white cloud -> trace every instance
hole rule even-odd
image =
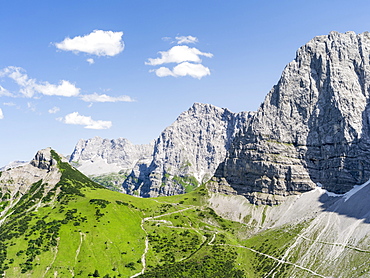
[[[89,57],[86,61],[90,64],[94,64],[95,63],[94,59],[90,58]]]
[[[153,70],[159,78],[160,77],[170,76],[177,77],[190,76],[194,78],[200,79],[205,76],[210,75],[210,71],[208,67],[206,67],[201,64],[196,64],[185,62],[182,63],[176,66],[171,70],[169,68],[165,67],[160,67],[159,69]]]
[[[169,68],[165,67],[161,67],[155,70],[151,70],[150,72],[155,72],[158,77],[175,76],[171,70]]]
[[[177,40],[177,44],[185,44],[194,43],[198,42],[198,39],[196,37],[190,36],[179,36],[174,38]]]
[[[29,78],[24,69],[17,67],[10,66],[4,69],[0,72],[0,76],[6,76],[14,80],[21,88],[20,93],[27,97],[31,98],[36,94],[41,94],[50,96],[54,95],[59,96],[63,96],[67,97],[76,96],[80,93],[80,89],[70,82],[65,80],[61,80],[58,85],[51,84],[48,82],[37,82],[36,79]]]
[[[0,107],[0,119],[3,119],[4,117],[4,115],[2,110]]]
[[[78,125],[82,125],[86,126],[83,128],[92,129],[108,129],[112,126],[112,122],[110,121],[104,121],[100,120],[96,121],[94,120],[89,116],[85,116],[81,115],[77,112],[75,112],[68,114],[62,118],[58,118],[58,120],[64,122],[62,123]]]
[[[147,63],[146,61],[145,64],[148,65],[161,65],[167,63],[181,63],[186,61],[190,62],[201,63],[202,61],[199,56],[204,56],[209,58],[213,57],[213,54],[209,53],[205,53],[200,51],[196,48],[189,48],[188,46],[184,45],[178,45],[173,47],[170,50],[166,51],[160,51],[161,58],[154,58],[156,59],[149,58]]]
[[[80,89],[75,87],[75,85],[65,80],[59,81],[59,85],[56,85],[45,82],[41,84],[37,84],[35,87],[36,91],[45,95],[49,95],[50,96],[54,95],[59,96],[63,96],[67,97],[76,96],[80,93]]]
[[[12,102],[4,102],[3,105],[8,106],[15,106],[16,104]]]
[[[58,107],[54,107],[50,109],[47,111],[51,114],[54,114],[58,112],[59,110],[60,112],[60,108]]]
[[[0,85],[0,97],[3,96],[13,96],[11,93]],[[0,75],[1,77],[1,72]]]
[[[109,95],[104,94],[100,95],[96,93],[92,93],[94,94],[84,95],[82,95],[80,96],[83,101],[88,102],[133,102],[134,100],[130,97],[125,95],[117,97],[107,96]]]
[[[94,30],[94,31],[87,35],[83,36],[77,36],[72,39],[68,37],[59,43],[55,43],[55,45],[58,49],[67,51],[80,52],[84,52],[89,54],[93,54],[99,56],[114,56],[118,54],[124,50],[124,43],[122,40],[123,32],[118,32],[98,30]]]

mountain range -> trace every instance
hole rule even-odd
[[[349,190],[355,185],[364,183],[370,178],[369,129],[369,111],[368,104],[370,87],[369,48],[369,33],[360,34],[331,32],[328,36],[317,36],[298,50],[295,59],[286,66],[279,81],[268,94],[257,112],[247,112],[233,113],[228,110],[207,104],[196,103],[187,111],[183,112],[173,124],[164,130],[154,142],[148,145],[134,146],[125,139],[109,140],[98,138],[80,140],[70,158],[87,176],[123,171],[126,175],[119,190],[126,193],[146,197],[165,196],[184,193],[187,187],[195,186],[212,178],[225,182],[253,202],[267,203],[275,196],[284,196],[313,190],[319,182],[325,188],[336,193],[343,193]],[[100,167],[97,172],[93,165]],[[261,193],[257,198],[255,192]]]
[[[68,160],[50,148],[39,151],[30,163],[19,162],[0,170],[0,270],[4,277],[288,277],[370,277],[370,204],[369,200],[370,192],[370,111],[368,106],[370,89],[370,34],[366,32],[361,34],[332,32],[328,35],[316,37],[298,50],[295,59],[286,66],[279,81],[268,94],[257,111],[236,113],[207,104],[195,103],[189,110],[184,112],[152,142],[146,145],[135,145],[123,138],[111,140],[97,137],[79,141]]]

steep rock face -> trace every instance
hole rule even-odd
[[[81,139],[77,144],[70,158],[70,162],[86,175],[99,175],[108,173],[121,171],[126,172],[130,172],[139,161],[147,159],[151,157],[153,150],[153,144],[141,145],[135,145],[125,138],[120,138],[112,140],[104,139],[95,136],[94,138],[86,140]]]
[[[135,192],[141,196],[146,197],[152,197],[162,195],[169,195],[180,194],[202,182],[207,180],[212,177],[218,165],[225,159],[227,151],[230,147],[231,143],[235,136],[243,127],[248,125],[252,113],[243,112],[241,113],[233,113],[226,109],[220,108],[207,104],[195,103],[189,110],[182,113],[172,125],[166,128],[155,142],[154,148],[153,157],[149,164],[138,164],[130,176],[123,185],[127,193],[133,194]]]
[[[295,59],[286,66],[278,83],[269,93],[247,128],[233,142],[227,158],[217,170],[215,179],[230,184],[239,194],[243,194],[253,202],[256,202],[250,192],[285,195],[298,191],[309,191],[319,183],[331,191],[341,193],[348,191],[353,185],[363,183],[370,177],[369,128],[370,113],[369,101],[370,79],[370,34],[366,32],[357,36],[353,31],[342,34],[332,31],[329,35],[316,37],[298,50]]]

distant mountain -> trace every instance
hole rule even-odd
[[[0,168],[0,171],[8,170],[9,169],[24,165],[28,163],[27,161],[21,161],[15,160],[17,161],[13,161],[8,164],[5,166]]]
[[[87,175],[100,175],[109,173],[122,171],[123,172],[130,172],[139,161],[148,159],[152,156],[153,148],[153,144],[143,145],[134,145],[126,139],[122,138],[111,140],[95,137],[88,140],[80,140],[77,144],[69,159],[69,160],[75,164],[72,164]]]

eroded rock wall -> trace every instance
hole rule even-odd
[[[269,93],[253,118],[250,124],[241,136],[237,136],[233,142],[227,158],[218,168],[215,180],[223,178],[240,194],[247,195],[251,192],[261,192],[271,194],[288,195],[297,191],[309,191],[319,183],[329,190],[338,193],[347,192],[353,185],[363,183],[370,178],[369,122],[370,54],[370,36],[367,32],[356,35],[353,31],[342,34],[333,31],[329,35],[316,37],[298,50],[295,59],[286,66],[278,83]]]

